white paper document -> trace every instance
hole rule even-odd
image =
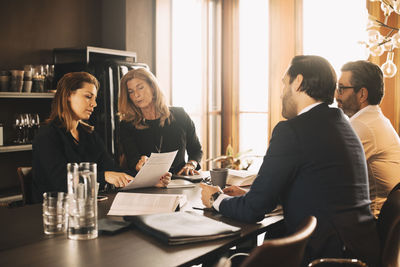
[[[182,207],[187,201],[186,195],[180,194],[154,194],[140,193],[118,192],[114,200],[108,213],[108,215],[123,216],[148,214],[159,213],[174,212],[178,206]]]
[[[121,190],[127,190],[137,188],[150,187],[154,186],[158,183],[160,179],[170,168],[175,158],[177,151],[162,153],[151,153],[149,158],[132,181],[126,186]]]
[[[168,184],[167,188],[182,188],[195,187],[195,184],[189,181],[181,179],[176,179],[178,180],[173,180]]]
[[[228,174],[227,181],[226,183],[230,185],[243,186],[248,186],[252,184],[257,176],[257,173],[244,170],[235,170],[229,169]]]

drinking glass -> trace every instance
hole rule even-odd
[[[55,234],[64,233],[66,230],[66,215],[67,217],[66,208],[67,198],[65,192],[47,192],[43,194],[43,205],[42,203],[43,211],[43,218],[44,234]]]
[[[39,114],[34,113],[36,114],[31,114],[31,139],[29,140],[33,141],[34,138],[37,134],[40,127],[40,119]]]
[[[30,143],[31,141],[30,134],[32,127],[31,118],[31,114],[25,113],[27,114],[22,114],[23,120],[23,143]]]
[[[15,116],[14,125],[16,133],[16,138],[15,142],[19,144],[22,144],[23,142],[23,126],[24,122],[22,114],[16,114]]]
[[[76,240],[84,240],[97,238],[98,234],[97,217],[97,192],[96,188],[97,184],[97,164],[95,163],[84,162],[79,164],[79,168],[76,163],[67,163],[67,178],[69,201],[68,239]]]

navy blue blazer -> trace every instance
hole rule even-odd
[[[358,138],[345,117],[342,111],[336,108],[331,108],[326,104],[320,104],[308,111],[289,120],[278,123],[273,131],[269,146],[258,174],[249,192],[243,196],[224,199],[221,203],[219,209],[222,214],[228,217],[247,222],[256,222],[262,220],[265,214],[273,210],[278,204],[282,204],[286,225],[289,232],[294,232],[306,216],[312,215],[317,218],[317,227],[306,249],[305,255],[306,261],[322,257],[342,257],[346,255],[356,257],[367,262],[371,266],[375,266],[378,259],[379,245],[374,219],[369,208],[370,202],[366,163],[363,148]],[[343,255],[343,247],[347,248]]]

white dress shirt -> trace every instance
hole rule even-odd
[[[361,141],[364,149],[367,162],[368,170],[371,203],[371,209],[374,215],[377,217],[384,202],[388,194],[395,185],[400,182],[400,139],[389,120],[383,114],[378,105],[370,105],[358,111],[358,112],[350,118],[350,122]]]

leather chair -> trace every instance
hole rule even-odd
[[[380,240],[381,252],[381,267],[400,267],[400,182],[391,191],[381,209],[377,222],[377,229]],[[355,259],[330,259],[319,259],[315,260],[308,265],[308,267],[319,267],[342,266],[342,267],[349,266],[368,266],[364,263]]]
[[[262,245],[255,248],[250,254],[244,253],[237,253],[227,259],[221,259],[217,266],[221,267],[224,266],[230,266],[236,257],[241,257],[246,256],[240,267],[267,266],[294,267],[297,267],[301,265],[305,248],[309,238],[315,229],[317,224],[317,219],[313,216],[309,216],[300,227],[298,231],[291,235],[286,237],[273,239],[265,241]]]
[[[400,267],[400,182],[392,190],[389,194],[386,200],[381,209],[377,222],[377,228],[381,243],[381,251],[382,267]]]
[[[298,231],[291,235],[286,237],[268,240],[266,241],[260,246],[254,249],[250,254],[243,262],[241,267],[264,266],[296,267],[301,265],[306,245],[317,224],[317,219],[313,216],[309,216],[300,227]]]
[[[23,205],[28,204],[33,204],[32,187],[32,167],[18,167],[17,170],[17,174],[20,182],[23,199],[22,203]]]

